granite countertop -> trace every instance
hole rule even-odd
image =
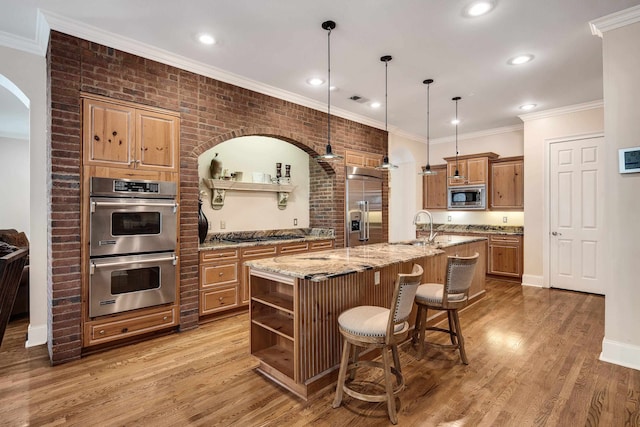
[[[215,233],[208,235],[204,242],[199,245],[199,250],[209,250],[250,247],[272,245],[280,243],[290,243],[321,240],[331,239],[335,239],[333,229],[329,229],[307,228],[306,229],[272,230],[263,231],[243,232]],[[245,241],[232,241],[238,239],[248,239]]]
[[[417,246],[407,242],[384,243],[322,251],[318,252],[275,257],[244,262],[246,265],[257,270],[281,274],[292,277],[317,281],[321,281],[340,276],[383,267],[397,263],[406,262],[443,253],[441,248],[487,239],[482,237],[451,236],[453,240],[446,240],[447,236],[442,236],[434,246],[426,245]]]
[[[450,232],[472,234],[476,233],[483,234],[517,235],[524,235],[524,226],[503,226],[491,225],[443,224],[433,224],[433,232]],[[415,228],[419,231],[429,231],[429,225],[420,225]]]

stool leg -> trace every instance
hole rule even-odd
[[[460,323],[458,314],[458,310],[453,310],[453,317],[455,324],[458,341],[458,345],[462,362],[468,365],[468,361],[464,345],[464,339],[460,327]]]
[[[344,338],[342,357],[340,366],[338,379],[336,387],[336,393],[332,407],[337,409],[341,404],[343,396],[343,389],[345,381],[346,373],[349,363],[350,343]]]
[[[416,321],[412,335],[411,341],[412,345],[416,345],[418,342],[418,338],[419,332],[421,328],[421,318],[423,307],[419,304],[417,304]]]
[[[398,385],[402,384],[401,377],[402,379],[402,374],[399,356],[398,349],[396,344],[393,344],[391,348],[394,364],[395,368],[398,373],[399,376],[396,377],[396,381],[397,385]]]
[[[353,356],[351,361],[354,365],[358,362],[359,354],[359,347],[355,345],[351,345],[351,346],[353,350]],[[349,380],[352,381],[355,379],[356,371],[357,370],[355,367],[349,371]]]
[[[385,385],[389,416],[390,420],[394,425],[397,424],[397,416],[396,412],[395,399],[392,382],[390,364],[390,360],[387,347],[382,347],[382,354],[384,370]]]
[[[448,319],[449,325],[449,331],[451,343],[453,345],[457,345],[456,334],[456,330],[457,330],[454,319],[453,320],[452,314],[452,310],[447,310]]]
[[[423,307],[420,323],[418,350],[417,359],[420,360],[422,359],[424,349],[425,335],[427,320],[427,315],[428,309],[425,307]]]

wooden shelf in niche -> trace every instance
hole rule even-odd
[[[285,312],[293,315],[293,299],[291,296],[279,293],[268,293],[270,294],[259,295],[252,297],[252,300],[271,307]]]
[[[283,346],[276,345],[253,352],[253,355],[260,359],[264,363],[274,368],[285,375],[290,378],[294,378],[294,355],[292,349],[281,347]]]
[[[212,190],[212,200],[211,204],[212,208],[217,210],[223,208],[226,191],[242,191],[265,192],[270,192],[277,193],[278,209],[285,209],[287,204],[290,193],[294,191],[295,186],[290,184],[280,184],[258,183],[242,182],[226,180],[221,180],[207,179],[203,178],[205,185]]]

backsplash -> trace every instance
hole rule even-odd
[[[431,211],[434,223],[445,224],[465,224],[511,226],[524,226],[524,212],[518,211]],[[506,216],[506,222],[503,220]]]

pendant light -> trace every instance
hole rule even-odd
[[[328,69],[327,90],[328,94],[327,119],[327,142],[325,154],[317,156],[316,159],[322,161],[334,161],[342,159],[343,157],[333,153],[331,145],[331,124],[330,126],[331,118],[330,108],[331,100],[331,82],[330,78],[331,66],[330,43],[331,31],[336,28],[336,23],[333,21],[326,21],[322,23],[322,28],[328,32]]]
[[[427,144],[426,142],[427,154],[427,161],[426,166],[422,167],[422,171],[418,175],[437,175],[437,171],[432,171],[430,164],[430,129],[429,125],[430,119],[430,85],[435,81],[432,79],[427,79],[423,81],[427,88],[427,93],[426,100],[427,98],[426,109],[427,113],[426,128]]]
[[[456,102],[455,103],[455,156],[456,164],[455,171],[454,175],[448,178],[457,179],[465,179],[465,176],[460,175],[458,165],[458,108],[458,102],[462,98],[458,96],[451,99]]]
[[[388,138],[388,133],[387,110],[387,96],[388,74],[388,62],[392,60],[392,56],[386,55],[380,58],[381,61],[385,63],[385,130]],[[388,139],[387,141],[387,148],[382,164],[381,164],[375,168],[379,170],[385,170],[396,169],[399,167],[389,162],[388,151]]]

